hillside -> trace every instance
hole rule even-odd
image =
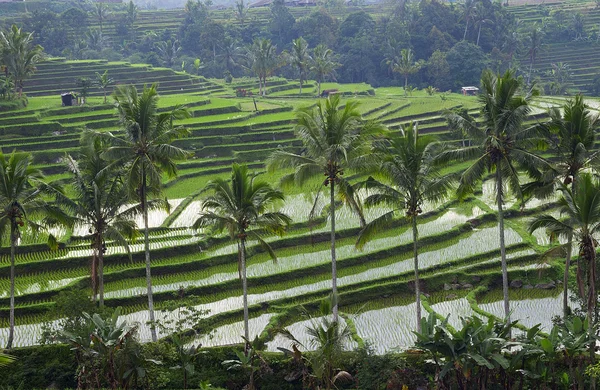
[[[155,300],[159,308],[172,304],[175,294],[200,309],[210,311],[199,327],[215,330],[212,339],[201,335],[203,346],[238,343],[242,312],[235,249],[225,236],[207,240],[189,227],[198,214],[202,196],[199,192],[212,177],[227,177],[232,161],[245,162],[258,173],[264,172],[263,161],[272,149],[284,147],[296,151],[300,144],[293,134],[293,109],[314,103],[314,81],[304,86],[307,97],[297,97],[297,82],[280,79],[268,79],[268,98],[235,98],[235,89],[257,90],[256,80],[240,79],[229,85],[151,67],[101,61],[78,62],[55,60],[40,65],[40,72],[24,87],[31,97],[27,109],[0,112],[2,149],[32,152],[34,160],[51,179],[66,179],[62,156],[75,152],[83,127],[104,131],[119,131],[113,107],[102,104],[101,90],[93,90],[87,106],[61,107],[58,92],[68,90],[73,77],[105,71],[121,83],[135,80],[137,86],[160,80],[161,109],[169,109],[180,103],[186,105],[194,116],[179,123],[191,130],[191,136],[176,143],[192,151],[195,157],[179,164],[179,177],[164,181],[164,193],[171,204],[171,214],[158,210],[150,215]],[[501,315],[497,289],[472,300],[465,299],[476,287],[499,285],[498,243],[491,183],[486,181],[479,192],[462,204],[452,199],[427,207],[421,221],[421,262],[425,291],[434,310],[444,316],[452,312],[451,323],[458,323],[458,315],[471,315],[475,309]],[[342,311],[351,314],[358,330],[357,339],[371,340],[378,352],[410,345],[412,256],[409,226],[401,215],[360,252],[353,247],[359,223],[346,208],[341,208],[338,226],[340,287]],[[330,292],[330,271],[326,215],[308,222],[312,191],[297,188],[288,190],[284,210],[292,215],[295,223],[284,238],[269,238],[280,260],[274,265],[255,242],[250,242],[249,284],[252,335],[261,336],[271,351],[287,343],[263,331],[266,327],[281,326],[301,332],[302,325],[293,314],[301,306],[312,308]],[[30,345],[39,341],[41,321],[54,321],[61,315],[52,308],[63,290],[89,288],[88,267],[89,245],[85,237],[64,237],[64,246],[56,252],[39,245],[45,238],[24,236],[17,258],[16,345]],[[325,84],[322,88],[338,88],[346,100],[360,99],[360,109],[365,118],[376,119],[393,129],[415,120],[422,131],[452,140],[440,115],[446,109],[464,107],[476,116],[477,99],[456,94],[429,96],[419,90],[406,98],[399,87],[371,89],[367,84]],[[544,234],[529,235],[522,227],[532,214],[555,207],[554,203],[530,202],[524,210],[510,200],[506,231],[511,279],[518,279],[531,286],[559,278],[559,268],[551,267],[540,274],[536,265],[540,251],[549,243]],[[111,307],[122,306],[129,320],[144,322],[146,316],[142,243],[133,244],[133,261],[129,261],[122,248],[109,243],[105,261],[106,304]],[[530,326],[539,321],[548,329],[552,315],[562,310],[558,290],[531,289],[526,296],[514,289],[514,316]],[[8,255],[3,248],[0,263],[0,336],[6,333],[8,303]],[[561,99],[541,98],[535,105],[534,115],[539,118],[548,106],[561,104]],[[383,334],[375,330],[393,321],[397,331]],[[368,209],[367,219],[380,215],[384,209]],[[282,173],[261,176],[275,183]],[[141,327],[140,338],[148,341],[148,327]],[[160,318],[170,318],[167,311]]]

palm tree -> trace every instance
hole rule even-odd
[[[157,339],[154,323],[154,309],[152,292],[151,269],[148,224],[148,197],[152,195],[159,195],[161,191],[163,171],[170,177],[176,176],[177,170],[176,161],[185,159],[188,155],[186,151],[170,144],[176,139],[184,137],[190,133],[183,127],[174,127],[173,122],[177,119],[187,118],[191,115],[187,110],[179,106],[169,112],[158,113],[158,94],[155,83],[149,87],[145,86],[143,92],[139,94],[134,86],[118,86],[113,94],[115,104],[124,133],[122,137],[109,134],[112,146],[102,155],[118,166],[126,166],[126,181],[129,188],[130,196],[137,197],[140,201],[140,206],[144,221],[144,237],[147,291],[148,291],[149,319],[151,323],[151,331],[153,342]]]
[[[15,261],[16,251],[21,235],[21,227],[32,233],[37,233],[47,225],[51,218],[55,218],[59,215],[54,207],[50,205],[44,200],[49,194],[56,195],[60,190],[44,182],[44,177],[41,171],[33,166],[33,157],[29,154],[14,152],[8,156],[0,152],[0,239],[9,235],[10,251],[10,299],[9,332],[6,349],[12,348],[14,333],[15,319],[14,315]],[[56,239],[50,234],[47,239],[50,247],[56,247]]]
[[[272,171],[278,168],[293,168],[294,172],[283,177],[282,184],[301,186],[311,179],[325,177],[315,199],[315,204],[311,212],[311,217],[314,215],[320,192],[324,186],[329,186],[330,194],[329,208],[331,225],[332,290],[335,302],[333,306],[334,321],[338,320],[336,250],[335,245],[336,220],[335,215],[335,196],[336,184],[340,194],[348,203],[355,212],[360,212],[360,208],[347,181],[343,176],[345,172],[355,169],[360,170],[366,162],[369,152],[368,137],[379,131],[380,127],[372,122],[365,123],[356,109],[358,102],[347,102],[343,109],[337,110],[341,100],[337,94],[326,99],[324,105],[320,100],[314,107],[305,107],[297,110],[295,132],[297,137],[302,140],[304,153],[298,154],[282,150],[275,151],[267,160],[268,170]]]
[[[100,87],[103,91],[104,97],[104,103],[108,102],[107,101],[106,89],[107,89],[109,85],[113,83],[113,79],[108,76],[108,70],[104,70],[106,71],[102,74],[96,72],[96,82],[95,80],[96,85]]]
[[[465,21],[465,28],[463,38],[463,40],[466,40],[467,30],[468,32],[469,23],[473,17],[476,5],[475,0],[466,0],[463,4],[463,15],[462,17]]]
[[[124,247],[130,255],[128,239],[133,239],[137,234],[137,227],[132,218],[140,211],[135,207],[126,208],[129,198],[126,186],[122,179],[123,169],[110,164],[100,156],[108,147],[104,139],[84,134],[78,158],[74,160],[71,156],[67,156],[67,166],[72,175],[71,186],[75,194],[71,198],[64,196],[59,198],[59,203],[73,215],[71,226],[83,226],[89,229],[92,252],[92,261],[91,274],[93,297],[94,302],[97,296],[101,308],[104,304],[104,291],[103,274],[104,256],[107,240]]]
[[[222,45],[219,45],[222,53],[216,56],[222,58],[228,71],[233,75],[235,68],[239,66],[239,61],[244,58],[242,47],[238,46],[234,40],[230,38],[225,38]]]
[[[14,24],[9,31],[1,31],[0,36],[1,58],[3,63],[14,78],[15,93],[19,92],[19,98],[22,95],[24,80],[31,76],[36,70],[36,65],[44,59],[43,47],[33,44],[34,39],[33,34],[24,32]]]
[[[276,51],[276,46],[268,39],[255,39],[252,45],[249,49],[247,53],[250,69],[254,72],[259,79],[259,92],[262,96],[266,96],[266,78],[279,66],[279,62]]]
[[[581,95],[577,95],[574,99],[567,101],[562,110],[554,108],[549,111],[551,120],[547,125],[546,139],[553,153],[556,157],[556,162],[548,172],[544,180],[531,183],[523,187],[525,191],[529,191],[540,198],[545,198],[554,192],[557,187],[561,189],[560,184],[567,185],[571,184],[571,191],[576,192],[575,183],[580,172],[594,163],[600,155],[600,151],[593,151],[596,138],[595,133],[600,130],[600,118],[591,114]],[[568,295],[569,268],[571,261],[571,249],[572,237],[568,237],[568,245],[565,251],[566,256],[563,283],[563,309],[565,318],[569,314]]]
[[[596,287],[596,248],[597,242],[594,236],[600,232],[600,183],[589,173],[582,173],[574,185],[574,190],[570,190],[566,185],[562,184],[560,189],[563,195],[559,202],[559,207],[562,218],[558,219],[550,215],[541,215],[536,217],[529,226],[529,231],[532,232],[540,228],[544,228],[550,233],[558,237],[567,238],[566,250],[570,250],[571,244],[570,240],[575,239],[579,246],[579,257],[577,271],[577,277],[579,292],[582,298],[586,300],[589,336],[590,340],[595,340],[594,327],[594,318],[597,298]],[[590,344],[590,354],[593,361],[595,354],[595,343]],[[587,295],[585,291],[585,284],[582,270],[587,269]],[[586,264],[580,264],[580,259]]]
[[[306,75],[311,57],[310,57],[308,49],[308,44],[304,38],[300,37],[292,41],[292,50],[290,54],[290,58],[292,66],[297,69],[299,75],[300,87],[299,94],[302,95],[302,84],[306,79]]]
[[[276,204],[284,200],[284,196],[281,191],[273,189],[271,185],[266,182],[255,180],[255,175],[250,173],[245,165],[239,165],[234,163],[232,167],[232,176],[230,182],[222,179],[215,179],[207,184],[204,190],[213,192],[202,204],[202,211],[199,218],[194,224],[194,228],[210,228],[215,232],[219,233],[226,230],[232,239],[236,240],[238,247],[238,267],[242,281],[244,316],[244,335],[246,342],[249,342],[246,264],[246,244],[249,236],[258,241],[275,262],[276,256],[269,244],[263,239],[259,233],[261,231],[282,235],[286,226],[290,224],[291,220],[287,215],[276,211],[271,211]]]
[[[102,32],[103,34],[103,24],[106,19],[110,16],[111,12],[108,8],[108,7],[105,3],[97,2],[99,3],[95,3],[92,13],[95,18],[97,18],[99,25],[101,34]]]
[[[475,184],[483,178],[487,171],[494,172],[502,269],[505,317],[510,323],[510,315],[508,295],[508,279],[505,247],[503,206],[505,195],[505,188],[507,184],[518,199],[523,200],[520,184],[518,166],[534,178],[540,178],[539,168],[548,165],[546,161],[534,153],[539,137],[535,127],[524,128],[523,124],[531,111],[529,104],[531,97],[535,95],[535,90],[529,89],[524,96],[519,94],[523,85],[522,80],[514,77],[513,71],[509,70],[503,75],[496,75],[487,69],[482,76],[482,90],[478,98],[482,104],[480,123],[456,113],[448,113],[447,118],[450,128],[461,129],[473,139],[473,145],[442,153],[441,160],[461,159],[474,160],[462,174],[459,181],[458,194],[460,198],[474,191]]]
[[[178,40],[174,39],[176,40],[171,41],[171,40],[157,42],[156,47],[165,67],[172,67],[181,51],[181,47]]]
[[[398,62],[393,65],[393,71],[402,74],[404,78],[404,90],[405,96],[407,96],[408,76],[418,72],[422,66],[420,62],[415,62],[414,57],[414,52],[410,49],[402,49],[400,58],[398,58]]]
[[[93,50],[100,51],[104,49],[107,43],[106,39],[101,31],[97,29],[91,29],[86,32],[86,41],[88,47]]]
[[[248,13],[248,9],[246,5],[243,0],[238,0],[235,2],[234,13],[235,17],[240,23],[243,28]]]
[[[400,129],[400,134],[395,134],[384,141],[374,143],[374,152],[377,157],[377,171],[387,184],[377,181],[371,177],[361,185],[373,192],[365,201],[365,206],[386,205],[394,208],[371,222],[360,232],[356,247],[362,248],[377,232],[382,225],[389,224],[395,212],[404,212],[412,224],[416,306],[416,328],[418,331],[421,320],[420,288],[418,254],[418,231],[417,218],[422,212],[422,205],[428,201],[439,201],[447,195],[455,175],[442,175],[436,160],[439,144],[433,136],[419,135],[416,123],[412,128]]]
[[[309,70],[314,73],[317,82],[318,90],[317,96],[321,96],[321,84],[326,78],[331,77],[335,78],[335,69],[341,65],[336,62],[333,51],[321,43],[314,48]]]
[[[530,84],[531,75],[535,61],[541,50],[542,46],[543,30],[538,26],[536,21],[529,32],[527,47],[530,64],[528,73],[527,78],[527,84]]]
[[[476,45],[479,46],[480,37],[482,26],[486,24],[492,23],[492,20],[488,18],[488,11],[482,2],[476,4],[474,15],[475,24],[478,28],[478,33],[477,38]]]

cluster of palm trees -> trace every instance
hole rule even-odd
[[[300,95],[302,92],[302,85],[307,79],[309,73],[312,73],[317,82],[317,95],[321,95],[321,83],[329,77],[335,77],[335,70],[341,65],[336,60],[335,55],[332,50],[321,44],[317,45],[312,51],[309,49],[308,44],[304,38],[300,37],[292,41],[292,50],[278,55],[276,51],[276,46],[268,39],[256,39],[248,50],[246,57],[248,64],[248,68],[259,78],[259,91],[263,97],[266,93],[266,78],[270,76],[275,70],[287,62],[298,72],[300,84]]]
[[[561,203],[562,219],[542,215],[531,222],[531,231],[545,226],[551,234],[568,238],[567,253],[570,249],[573,237],[577,237],[580,250],[580,261],[585,261],[578,269],[578,275],[587,272],[587,284],[582,276],[577,277],[581,293],[587,288],[587,308],[591,326],[596,301],[595,284],[595,236],[600,228],[600,183],[588,172],[594,169],[598,154],[592,150],[600,121],[590,113],[581,96],[567,102],[562,116],[559,109],[552,110],[550,122],[528,124],[531,109],[530,102],[537,92],[509,71],[499,76],[487,70],[482,76],[481,110],[478,120],[463,113],[446,113],[449,127],[467,135],[471,142],[454,147],[427,135],[420,135],[416,124],[410,125],[396,133],[387,131],[376,123],[363,121],[351,101],[340,109],[339,97],[332,97],[313,108],[298,110],[295,135],[303,142],[303,152],[299,154],[281,150],[272,154],[267,163],[268,169],[291,168],[293,172],[283,177],[282,184],[304,185],[310,178],[325,178],[317,192],[316,200],[322,188],[329,185],[330,205],[333,314],[336,321],[338,309],[336,271],[335,230],[336,189],[340,199],[360,215],[364,206],[389,205],[390,210],[367,224],[361,219],[362,228],[356,244],[360,248],[382,227],[390,222],[395,211],[402,211],[411,222],[413,231],[416,310],[417,330],[420,322],[420,289],[418,255],[418,229],[417,218],[426,202],[436,202],[449,196],[456,186],[456,197],[462,199],[475,191],[478,183],[489,177],[495,182],[505,316],[510,323],[509,283],[504,234],[504,202],[509,190],[519,201],[524,202],[533,196],[544,198],[559,188],[565,194]],[[446,173],[443,168],[456,161],[468,161],[468,167],[461,173]],[[579,190],[573,185],[573,191],[562,188],[558,181],[574,183],[580,171],[584,171]],[[349,174],[359,177],[370,175],[366,180],[349,183]],[[569,280],[568,257],[565,272],[565,297]],[[368,196],[361,203],[359,189],[366,189]],[[544,151],[556,157],[544,157]],[[552,254],[561,252],[554,247]]]
[[[336,209],[342,203],[357,213],[362,228],[356,242],[359,249],[390,222],[396,212],[404,213],[412,225],[413,239],[417,330],[421,319],[418,250],[418,218],[427,202],[436,202],[446,198],[455,191],[460,199],[473,192],[480,181],[489,177],[495,182],[505,313],[509,322],[508,275],[504,239],[504,202],[508,189],[521,202],[532,196],[545,198],[559,189],[564,195],[560,202],[562,218],[544,215],[535,218],[529,229],[547,228],[554,236],[566,237],[566,244],[553,248],[550,254],[566,253],[565,297],[567,293],[571,247],[576,243],[580,248],[577,271],[581,295],[587,297],[587,310],[591,320],[596,304],[595,280],[596,235],[600,229],[600,185],[592,172],[599,155],[593,148],[600,121],[592,116],[580,96],[564,105],[564,114],[554,109],[548,122],[529,125],[530,102],[535,93],[510,71],[500,76],[488,71],[482,75],[481,111],[478,120],[464,113],[450,112],[446,114],[450,129],[457,129],[471,140],[468,144],[448,145],[431,136],[420,134],[417,124],[411,124],[393,133],[376,122],[363,120],[354,101],[342,105],[338,94],[296,112],[295,134],[303,143],[301,154],[286,150],[275,151],[266,162],[269,171],[287,169],[290,173],[282,176],[281,187],[316,183],[315,203],[310,213],[311,219],[317,214],[320,195],[328,186],[331,242],[333,321],[338,322],[336,235]],[[170,144],[174,140],[187,135],[187,130],[173,125],[174,121],[190,114],[180,106],[169,112],[158,113],[156,86],[146,87],[140,95],[132,86],[120,86],[113,95],[124,134],[85,133],[78,159],[66,158],[75,194],[69,198],[57,187],[43,183],[40,171],[32,167],[31,155],[14,153],[7,159],[0,153],[0,232],[3,237],[10,232],[11,262],[11,327],[8,347],[12,345],[14,322],[14,257],[22,227],[35,230],[58,223],[87,226],[93,253],[92,260],[93,297],[103,304],[102,270],[104,249],[111,242],[127,247],[127,241],[138,234],[132,219],[134,215],[143,215],[147,287],[152,339],[156,340],[154,321],[148,228],[148,209],[169,206],[160,199],[161,173],[177,174],[176,161],[186,158],[187,152]],[[255,241],[275,260],[276,254],[262,237],[263,233],[283,234],[292,219],[275,208],[284,198],[283,192],[258,179],[243,165],[233,164],[231,181],[220,179],[209,182],[205,189],[208,194],[194,227],[211,234],[226,231],[237,244],[240,278],[242,282],[244,314],[244,338],[249,341],[246,268],[248,239]],[[389,211],[367,223],[362,215],[363,207],[389,206]],[[461,173],[449,173],[443,168],[453,161],[468,161],[468,167]],[[554,159],[542,157],[541,150],[551,151]],[[57,202],[45,203],[46,194],[52,195]],[[525,183],[523,173],[530,178]]]
[[[158,96],[156,85],[146,87],[141,94],[132,86],[120,86],[116,88],[113,97],[124,134],[98,133],[87,132],[83,134],[81,150],[76,159],[67,155],[66,164],[72,175],[71,188],[74,194],[67,196],[59,186],[45,183],[41,171],[34,167],[31,154],[13,152],[9,157],[0,152],[0,237],[10,236],[10,326],[7,347],[11,349],[14,337],[14,304],[15,256],[21,232],[25,231],[29,234],[59,224],[70,228],[83,227],[87,228],[92,251],[92,272],[93,300],[98,296],[99,304],[103,306],[103,258],[107,243],[122,245],[128,250],[127,243],[139,233],[133,219],[134,215],[143,215],[143,228],[149,311],[152,339],[157,339],[154,323],[148,226],[148,211],[153,208],[168,207],[166,200],[159,200],[163,173],[173,177],[177,172],[176,161],[186,159],[188,152],[171,144],[176,139],[187,135],[187,129],[173,125],[175,120],[189,117],[189,111],[179,107],[167,112],[158,112]],[[49,242],[55,247],[56,239],[49,233]]]

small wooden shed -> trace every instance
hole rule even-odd
[[[70,92],[69,93],[65,93],[61,94],[62,106],[73,106],[73,104],[76,100],[76,96],[74,93]]]
[[[480,89],[474,86],[468,86],[466,87],[462,87],[461,90],[463,95],[476,95],[478,92],[479,90]]]

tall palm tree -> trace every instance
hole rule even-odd
[[[531,110],[529,103],[535,93],[534,89],[528,89],[524,95],[519,95],[524,83],[515,77],[513,71],[509,70],[503,75],[496,75],[488,70],[483,73],[481,82],[482,88],[479,98],[481,105],[481,121],[477,122],[471,118],[465,117],[455,113],[448,113],[447,118],[449,127],[463,131],[474,141],[471,146],[464,147],[442,153],[441,160],[449,160],[454,158],[470,160],[471,164],[462,174],[459,181],[458,196],[462,197],[473,192],[476,184],[489,172],[494,172],[503,283],[505,319],[510,320],[510,314],[508,294],[508,282],[504,230],[504,212],[503,208],[506,184],[518,199],[523,200],[523,195],[520,187],[519,168],[525,170],[532,178],[537,179],[541,177],[539,169],[548,165],[546,161],[535,154],[537,143],[540,139],[536,127],[525,127],[524,123]]]
[[[309,54],[308,48],[308,44],[302,36],[292,41],[292,50],[290,54],[290,58],[292,66],[297,69],[299,75],[300,87],[299,94],[302,95],[302,85],[306,78],[307,71],[309,66],[309,62],[311,58]]]
[[[600,156],[600,151],[593,151],[596,138],[595,133],[600,130],[600,118],[596,115],[592,115],[584,101],[583,96],[577,95],[574,99],[566,102],[562,109],[554,108],[550,109],[550,121],[546,126],[546,138],[551,150],[556,157],[555,162],[542,180],[528,184],[523,188],[527,192],[531,192],[539,198],[545,198],[552,194],[557,187],[561,189],[560,185],[571,185],[571,191],[575,193],[577,178],[581,171],[589,167],[596,162]],[[568,244],[565,251],[566,256],[563,283],[563,310],[565,318],[569,313],[568,296],[569,267],[571,262],[571,249],[572,237],[568,237]]]
[[[12,25],[10,31],[0,31],[0,43],[2,63],[7,66],[8,71],[13,75],[15,87],[15,93],[22,95],[24,80],[31,76],[36,71],[36,65],[44,59],[43,48],[39,45],[33,45],[34,38],[32,33],[27,33],[23,31],[15,25]]]
[[[394,64],[393,69],[394,71],[403,75],[404,79],[404,93],[407,97],[408,76],[418,72],[423,65],[419,62],[414,61],[414,52],[410,49],[402,49],[400,58],[398,58],[398,62]]]
[[[259,92],[262,96],[266,96],[266,80],[279,65],[279,60],[276,51],[276,46],[268,39],[255,39],[248,51],[247,54],[250,69],[254,72],[259,79]]]
[[[336,187],[340,194],[356,212],[360,212],[360,207],[352,192],[351,187],[343,175],[348,171],[359,170],[366,165],[369,152],[369,137],[382,129],[374,122],[363,122],[356,108],[358,103],[354,101],[347,102],[343,109],[338,110],[340,99],[339,95],[334,95],[325,100],[325,104],[321,101],[317,102],[316,107],[307,107],[297,110],[295,132],[297,137],[302,140],[304,153],[298,154],[282,150],[275,151],[267,160],[268,170],[272,171],[278,168],[293,168],[294,172],[283,177],[282,184],[301,186],[313,178],[325,177],[318,191],[311,214],[314,215],[320,192],[324,186],[329,186],[330,194],[329,207],[331,227],[332,293],[335,300],[333,307],[334,320],[338,321],[336,252],[335,241],[336,223],[335,212],[336,206],[335,201]]]
[[[43,173],[32,165],[33,158],[30,154],[12,152],[8,157],[0,151],[0,239],[9,236],[10,254],[10,299],[9,332],[6,348],[11,349],[14,338],[14,331],[15,321],[14,312],[15,260],[16,252],[21,236],[21,229],[25,229],[32,233],[36,233],[43,229],[51,219],[59,215],[54,207],[45,201],[48,195],[55,195],[60,191],[51,185],[45,184]],[[50,247],[56,247],[56,239],[50,234],[47,239]]]
[[[144,221],[144,237],[147,289],[152,338],[155,342],[157,338],[154,322],[154,309],[152,291],[148,222],[148,197],[154,195],[158,196],[161,192],[162,182],[162,173],[166,173],[170,177],[176,176],[177,170],[176,161],[185,159],[188,155],[186,151],[171,144],[175,140],[189,135],[188,130],[180,126],[174,126],[173,122],[177,119],[187,118],[191,115],[187,110],[179,106],[168,112],[158,112],[158,101],[159,97],[155,84],[145,87],[140,95],[134,86],[118,86],[113,94],[120,122],[124,132],[123,136],[108,135],[112,146],[104,153],[103,157],[113,161],[114,165],[126,167],[126,179],[129,189],[130,195],[139,199]]]
[[[105,102],[106,104],[107,100],[106,90],[110,84],[112,84],[114,80],[108,75],[108,70],[104,70],[106,71],[102,74],[96,72],[96,77],[95,84],[103,90],[104,98],[104,104]]]
[[[566,185],[561,184],[562,197],[559,202],[559,207],[562,218],[558,219],[550,215],[539,215],[531,223],[529,227],[530,232],[543,228],[558,237],[565,238],[569,241],[573,239],[579,244],[579,257],[577,269],[577,278],[580,296],[586,301],[589,334],[590,340],[595,340],[594,329],[594,318],[597,298],[596,287],[596,251],[597,241],[595,237],[600,233],[600,182],[589,173],[582,173],[575,183],[573,192]],[[595,342],[590,344],[590,355],[594,360],[595,352]],[[587,269],[587,283],[583,280],[583,268]],[[571,243],[567,242],[565,249],[569,250]],[[587,284],[587,293],[584,291]],[[580,260],[584,261],[582,265]]]
[[[463,38],[463,40],[466,40],[466,36],[468,31],[469,23],[473,17],[475,10],[476,3],[475,0],[466,0],[463,4],[462,6],[463,10],[463,15],[462,17],[465,21],[465,28]]]
[[[386,205],[394,208],[371,222],[360,232],[356,245],[360,248],[375,235],[381,226],[389,223],[395,212],[403,212],[412,224],[416,306],[416,329],[419,329],[421,318],[420,289],[418,254],[418,229],[417,220],[422,211],[423,204],[428,201],[439,201],[446,196],[454,179],[454,175],[441,175],[440,166],[436,160],[439,149],[439,144],[433,136],[420,135],[416,124],[407,129],[401,129],[400,134],[395,134],[384,141],[374,143],[374,152],[376,156],[376,169],[384,182],[377,181],[371,177],[362,184],[372,194],[365,199],[365,206]]]
[[[529,31],[527,47],[530,64],[528,73],[527,78],[527,84],[530,84],[532,70],[535,62],[542,48],[543,31],[537,24],[537,22],[535,22]]]
[[[336,62],[333,51],[322,44],[318,44],[314,49],[309,69],[315,76],[317,82],[318,90],[317,96],[320,96],[321,92],[321,84],[326,78],[331,77],[335,78],[335,69],[341,65]]]
[[[100,29],[100,32],[103,33],[103,25],[105,20],[110,16],[111,12],[108,7],[108,5],[104,3],[98,2],[97,4],[96,2],[92,11],[92,16],[96,18],[98,21]]]
[[[93,300],[98,299],[100,308],[104,306],[104,290],[103,275],[104,255],[107,240],[124,247],[130,255],[128,240],[134,238],[137,234],[137,227],[132,218],[140,211],[135,207],[125,207],[129,201],[128,191],[122,177],[123,169],[110,164],[100,156],[109,147],[104,139],[83,134],[82,143],[77,160],[67,155],[67,166],[72,175],[71,186],[74,191],[74,196],[68,197],[64,196],[59,198],[59,204],[72,213],[71,227],[80,226],[88,227],[89,231],[92,251],[92,258],[91,275]]]
[[[476,43],[477,47],[479,45],[481,30],[483,25],[492,23],[492,20],[488,18],[488,11],[482,2],[476,4],[474,12],[474,19],[475,25],[478,29],[478,33]]]
[[[230,183],[223,179],[216,179],[208,183],[204,190],[213,193],[202,203],[202,210],[198,219],[194,224],[194,228],[209,228],[218,233],[226,230],[232,239],[236,240],[238,247],[238,267],[242,281],[244,316],[244,336],[247,343],[249,340],[246,264],[246,244],[249,237],[258,241],[275,262],[276,256],[270,245],[260,236],[260,231],[282,235],[286,226],[290,225],[291,219],[287,215],[280,212],[270,210],[285,198],[283,193],[266,182],[256,180],[255,175],[248,172],[247,166],[234,163],[232,167],[232,175]]]

